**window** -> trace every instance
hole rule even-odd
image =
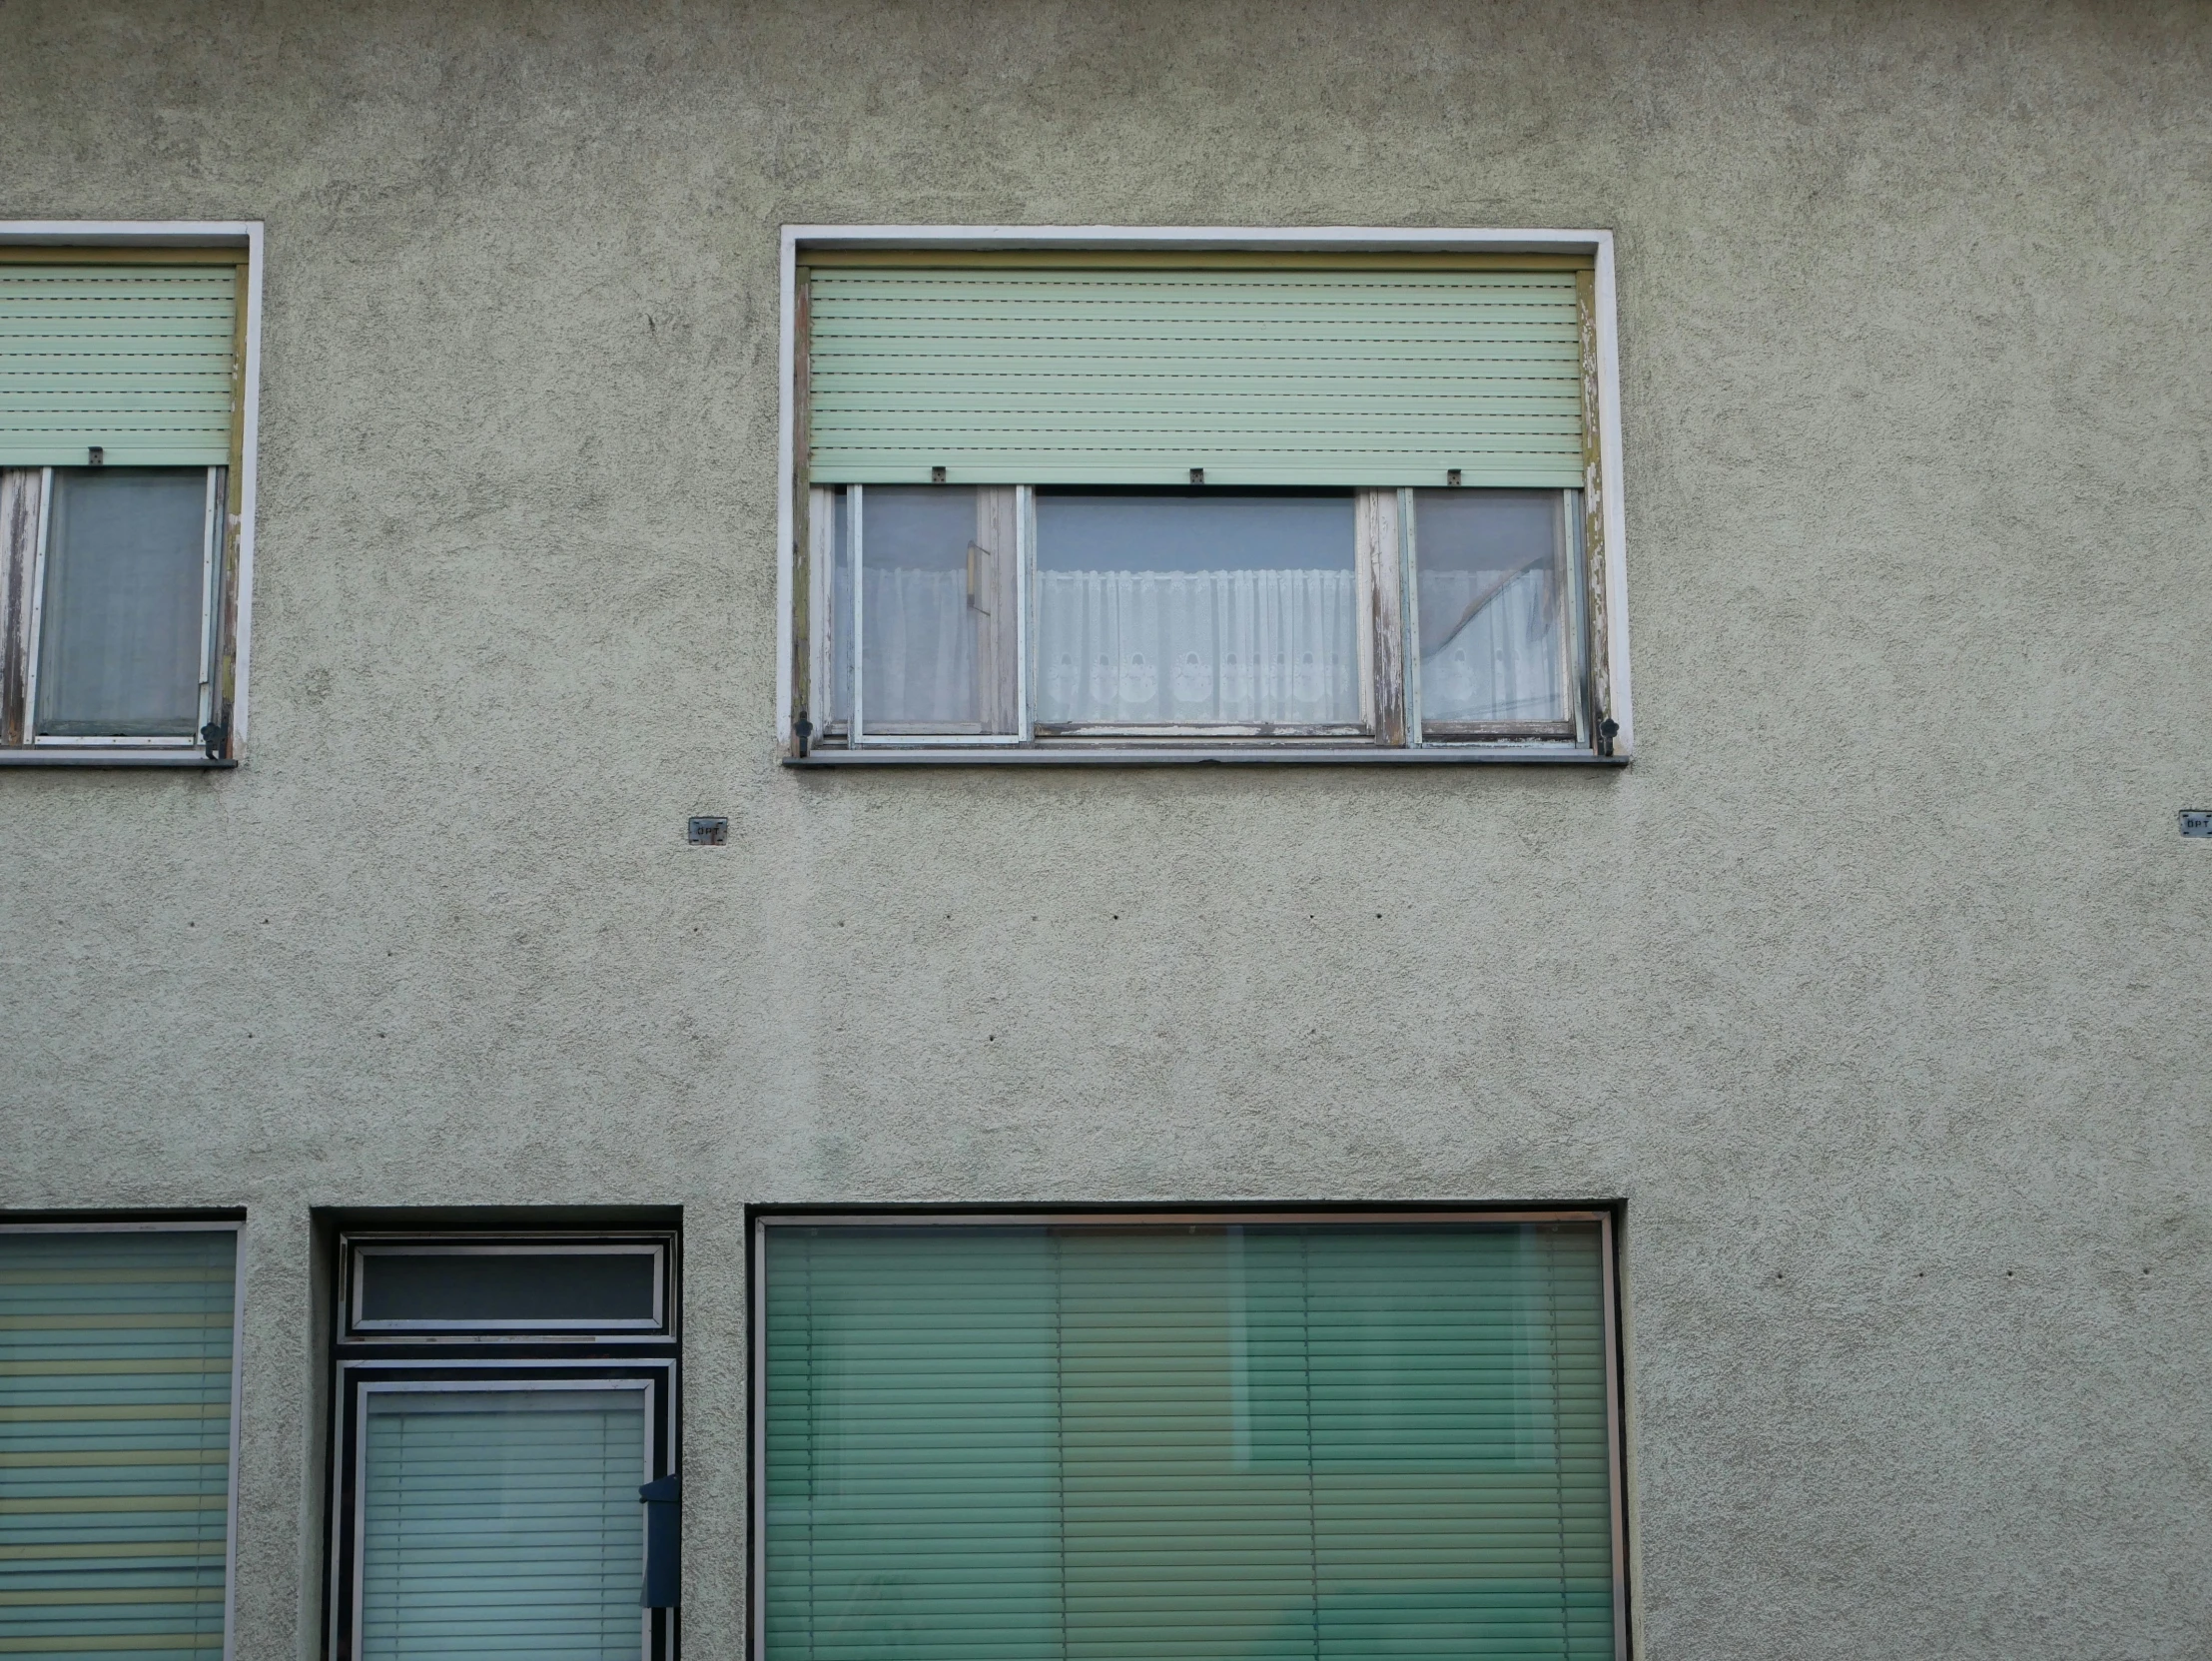
[[[237,1225],[148,1224],[101,1226],[0,1225],[0,1652],[19,1654],[149,1654],[215,1661],[227,1653],[236,1408]]]
[[[1625,1647],[1608,1221],[1601,1214],[1305,1219],[1261,1216],[894,1220],[764,1219],[757,1243],[755,1653],[767,1661],[850,1661],[893,1653],[1070,1657],[1141,1654],[1191,1661],[1500,1655],[1615,1659]]]
[[[345,1661],[384,1661],[416,1655],[577,1655],[600,1661],[665,1661],[674,1654],[677,1565],[675,1238],[672,1234],[453,1236],[355,1234],[342,1239],[331,1584],[333,1656]]]
[[[882,234],[793,231],[790,737],[791,760],[1585,759],[1625,756],[1626,692],[1610,367],[1610,243],[1599,234],[1536,246],[1224,247],[1135,234],[1113,246],[980,234],[882,244]]]
[[[225,246],[184,248],[135,242],[76,247],[25,246],[0,225],[0,761],[223,763],[238,756],[241,724],[241,604],[248,553],[248,357],[253,267],[251,227]]]

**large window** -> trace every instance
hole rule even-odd
[[[1162,758],[1572,759],[1620,753],[1626,682],[1621,647],[1600,239],[1586,253],[868,247],[829,238],[794,244],[793,648],[789,713],[794,760]]]
[[[225,761],[237,755],[239,626],[244,554],[247,326],[251,310],[251,248],[31,247],[0,244],[0,760]]]
[[[756,1642],[764,1661],[873,1661],[891,1655],[1352,1661],[1375,1657],[1619,1657],[1624,1643],[1608,1232],[1603,1216],[1518,1218],[767,1220],[758,1240]]]
[[[333,1477],[332,1655],[342,1661],[530,1656],[592,1661],[668,1661],[676,1642],[675,1242],[673,1235],[445,1237],[356,1234],[344,1238],[337,1359],[339,1410]],[[670,1527],[647,1526],[658,1509]]]
[[[218,1661],[227,1653],[236,1399],[237,1226],[150,1223],[137,1226],[0,1226],[0,1654],[184,1661]]]

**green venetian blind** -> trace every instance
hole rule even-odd
[[[236,1241],[234,1231],[149,1231],[0,1233],[0,1654],[217,1660],[224,1651]]]
[[[935,466],[953,483],[1185,485],[1197,467],[1208,484],[1444,485],[1452,468],[1466,485],[1578,488],[1583,462],[1580,324],[1574,271],[917,269],[814,269],[810,279],[810,466],[813,483],[929,482]]]
[[[1612,1657],[1615,1637],[1603,1273],[1595,1227],[771,1228],[767,1256],[765,1600],[768,1661],[1363,1661],[1369,1657]]]
[[[361,1656],[366,1661],[508,1657],[577,1661],[637,1661],[642,1647],[643,1510],[637,1488],[647,1479],[643,1391],[571,1389],[463,1391],[372,1391],[365,1419],[362,1537]]]
[[[108,465],[222,465],[231,453],[237,287],[236,267],[0,264],[0,466],[84,465],[91,447],[100,446]]]

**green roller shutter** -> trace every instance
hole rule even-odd
[[[221,465],[230,457],[238,280],[234,266],[69,266],[0,263],[0,466],[85,465],[91,446],[100,446],[109,465]]]
[[[772,1228],[767,1232],[766,1661],[1094,1658],[1098,1661],[1362,1661],[1371,1656],[1610,1658],[1615,1642],[1603,1273],[1595,1226],[1161,1228]]]
[[[1576,275],[1573,271],[966,270],[818,268],[810,276],[810,459],[812,482],[928,482],[939,465],[952,483],[1184,485],[1199,467],[1207,484],[1445,485],[1453,468],[1467,485],[1571,488],[1582,484],[1582,394]]]
[[[217,1660],[224,1651],[236,1236],[232,1231],[64,1233],[0,1233],[0,1654]]]
[[[571,1661],[637,1661],[642,1645],[643,1510],[637,1488],[647,1479],[643,1391],[550,1388],[479,1391],[372,1391],[365,1421],[360,1652],[364,1661],[508,1657]]]

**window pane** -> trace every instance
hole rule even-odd
[[[1016,543],[1012,489],[870,486],[861,491],[861,720],[864,734],[927,733],[1005,733],[1019,730],[1012,697]],[[849,547],[850,513],[841,524]]]
[[[897,1654],[1157,1656],[1205,1661],[1281,1656],[1326,1661],[1509,1654],[1610,1658],[1613,1644],[1610,1450],[1601,1234],[1593,1224],[1301,1227],[1261,1224],[1166,1228],[778,1228],[768,1232],[765,1661]]]
[[[1037,500],[1038,721],[1082,724],[1348,725],[1360,721],[1353,498],[1349,493],[1331,496],[1043,494]]]
[[[850,721],[853,685],[852,634],[854,617],[851,518],[857,498],[851,490],[835,491],[832,521],[832,568],[827,622],[830,644],[825,723]]]
[[[223,1655],[236,1236],[232,1231],[123,1231],[106,1233],[0,1234],[0,1653],[154,1653],[187,1661],[216,1661]]]
[[[1469,490],[1415,491],[1415,536],[1421,714],[1424,726],[1445,723],[1564,722],[1572,718],[1567,523],[1559,491]]]
[[[56,469],[44,583],[39,668],[39,732],[59,736],[191,736],[197,731],[204,603],[207,469]]]
[[[395,1252],[368,1249],[361,1251],[362,1319],[369,1321],[493,1321],[568,1322],[641,1321],[654,1319],[654,1254],[648,1251],[602,1252],[567,1251]]]
[[[392,1391],[371,1394],[364,1428],[361,1656],[367,1661],[426,1656],[571,1658],[575,1661],[617,1661],[642,1654],[643,1517],[637,1489],[646,1478],[642,1391],[548,1389],[449,1393]]]

